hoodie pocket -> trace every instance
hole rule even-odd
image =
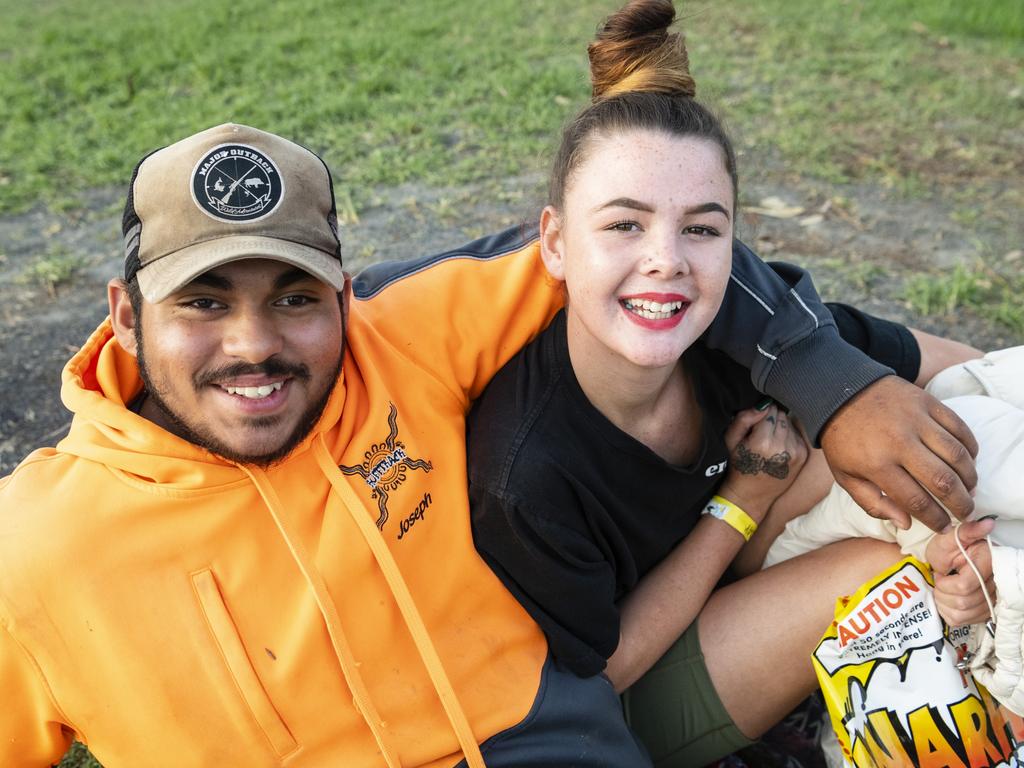
[[[257,675],[244,647],[218,587],[212,571],[208,569],[192,574],[192,582],[209,626],[234,681],[257,723],[279,757],[285,756],[297,747],[297,743],[273,705]]]

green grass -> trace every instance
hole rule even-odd
[[[51,205],[93,187],[125,183],[134,162],[146,151],[210,125],[230,120],[254,124],[297,139],[320,151],[359,205],[359,190],[371,184],[391,185],[414,179],[458,181],[520,171],[522,164],[538,162],[566,111],[561,102],[582,94],[582,43],[606,4],[590,0],[559,3],[556,20],[548,3],[535,0],[408,2],[368,0],[295,0],[286,3],[252,0],[244,4],[201,0],[95,0],[85,14],[78,0],[45,0],[39,5],[0,0],[0,99],[6,114],[0,132],[0,210],[16,210],[41,199]]]
[[[757,3],[727,3],[696,14],[691,22],[694,66],[707,66],[703,81],[711,84],[728,118],[747,146],[776,148],[791,169],[831,181],[872,180],[913,196],[925,193],[936,184],[962,184],[966,178],[1004,177],[1024,172],[1019,127],[1024,114],[1024,3],[1014,0],[954,4],[951,0],[835,0],[823,3],[812,0],[762,0]],[[702,32],[707,23],[715,24],[718,34],[710,37]],[[959,23],[966,7],[971,23]]]
[[[41,285],[47,289],[51,296],[55,296],[59,287],[69,282],[88,262],[87,257],[62,250],[56,250],[37,258],[29,263],[19,277],[22,282]]]
[[[75,742],[62,761],[59,765],[59,768],[104,768],[89,752],[85,746],[80,743]]]
[[[324,154],[356,213],[371,186],[417,180],[437,185],[542,169],[558,126],[586,97],[583,45],[599,19],[617,4],[599,0],[437,0],[412,2],[357,0],[252,0],[244,5],[218,0],[94,0],[86,14],[77,0],[0,0],[0,99],[6,115],[0,126],[0,212],[21,210],[39,201],[58,209],[74,208],[91,188],[124,184],[135,161],[148,150],[227,119],[258,125],[302,141]],[[1019,126],[1024,115],[1024,4],[1017,0],[965,3],[948,0],[765,0],[723,3],[702,1],[680,5],[699,89],[719,105],[745,146],[776,152],[794,171],[830,180],[875,179],[908,194],[920,194],[945,181],[1022,174]]]
[[[912,308],[921,315],[952,316],[965,309],[1020,334],[1024,334],[1024,303],[1020,300],[1024,292],[1024,275],[1017,273],[1008,277],[985,267],[982,262],[972,267],[957,265],[950,274],[942,275],[920,275],[909,280],[905,290],[905,297]]]

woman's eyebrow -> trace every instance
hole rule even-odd
[[[647,203],[642,202],[632,198],[624,197],[619,197],[602,204],[594,208],[595,213],[610,207],[620,207],[633,209],[648,212],[654,212],[654,207]]]
[[[628,197],[619,197],[598,206],[594,209],[594,213],[613,207],[620,207],[649,212],[654,212],[654,207],[647,203]],[[728,209],[719,203],[715,202],[706,202],[691,207],[684,210],[684,214],[690,215],[704,213],[718,212],[724,215],[727,219],[731,219]]]
[[[692,207],[685,210],[684,213],[689,215],[693,214],[719,212],[723,214],[728,219],[730,219],[730,215],[727,209],[717,202],[707,202]]]

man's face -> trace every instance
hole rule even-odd
[[[303,271],[279,261],[253,258],[229,263],[203,274],[158,304],[144,302],[135,328],[139,366],[148,394],[141,413],[170,431],[234,462],[268,465],[283,457],[307,435],[321,415],[340,371],[344,341],[342,312],[335,290]]]

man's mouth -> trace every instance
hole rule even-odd
[[[285,382],[280,381],[271,384],[256,386],[240,386],[222,385],[222,388],[229,394],[240,396],[253,400],[261,400],[280,390]]]
[[[660,302],[648,299],[634,298],[621,299],[621,303],[626,310],[647,320],[661,320],[670,318],[679,313],[688,302],[680,300],[664,302]]]

